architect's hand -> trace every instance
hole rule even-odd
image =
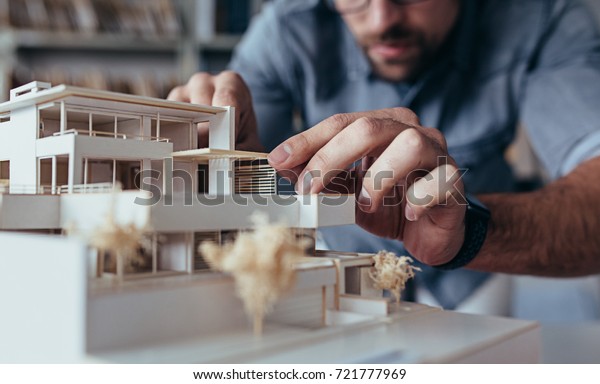
[[[168,96],[169,100],[181,101],[190,103],[217,106],[231,106],[236,108],[236,149],[243,150],[261,151],[263,149],[258,139],[256,117],[253,109],[250,91],[240,76],[233,71],[226,71],[216,75],[211,75],[207,73],[197,73],[191,77],[187,84],[174,88]],[[208,125],[199,123],[198,129],[199,147],[208,147]]]
[[[402,240],[410,253],[421,261],[431,265],[439,265],[448,261],[457,254],[464,240],[464,219],[466,208],[463,197],[464,189],[456,164],[448,154],[445,139],[438,130],[421,127],[418,119],[412,111],[402,108],[396,108],[369,112],[336,115],[323,121],[312,128],[287,140],[269,154],[269,163],[284,176],[296,182],[296,190],[301,194],[318,193],[327,188],[339,191],[344,182],[340,177],[349,166],[358,160],[363,160],[356,170],[358,195],[357,214],[357,223],[374,234]]]

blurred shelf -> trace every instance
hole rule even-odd
[[[163,37],[142,37],[135,35],[109,34],[100,34],[46,31],[28,30],[9,30],[1,33],[2,37],[2,42],[6,47],[7,44],[15,49],[55,49],[79,51],[88,51],[92,50],[107,51],[132,51],[153,53],[154,52],[176,52],[181,39],[180,37],[165,38]]]
[[[267,0],[129,0],[125,2],[120,0],[0,0],[0,98],[6,98],[10,89],[33,77],[44,81],[100,84],[109,87],[118,87],[119,91],[136,92],[142,88],[142,81],[158,83],[158,94],[164,94],[166,87],[186,82],[192,74],[198,71],[220,72],[225,68],[235,47],[243,37],[241,33],[247,26],[252,16],[259,12]],[[142,76],[144,80],[134,79],[132,74]]]

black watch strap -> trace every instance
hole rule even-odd
[[[463,244],[456,256],[450,262],[433,267],[440,270],[453,270],[463,267],[472,261],[478,254],[486,238],[488,225],[490,214],[489,210],[481,203],[473,197],[469,196],[467,199],[468,205],[465,218],[465,236]]]

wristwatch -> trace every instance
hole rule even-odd
[[[463,244],[456,256],[447,263],[435,266],[433,267],[440,270],[453,270],[463,267],[472,261],[476,257],[482,246],[486,238],[488,225],[490,217],[490,211],[484,204],[472,195],[467,194],[466,198],[467,202],[467,209],[465,217],[465,232]]]

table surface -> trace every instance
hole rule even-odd
[[[541,329],[543,350],[542,359],[542,363],[562,364],[573,363],[600,364],[600,323],[582,323],[584,324],[552,325],[543,325]]]
[[[134,363],[150,362],[157,363],[413,363],[430,362],[437,363],[460,362],[540,362],[541,341],[538,322],[465,314],[442,310],[413,303],[409,310],[382,319],[361,321],[340,326],[311,329],[271,324],[267,325],[264,336],[256,339],[248,329],[242,329],[225,334],[166,345],[144,347],[133,350],[112,351],[89,356],[91,361]]]

